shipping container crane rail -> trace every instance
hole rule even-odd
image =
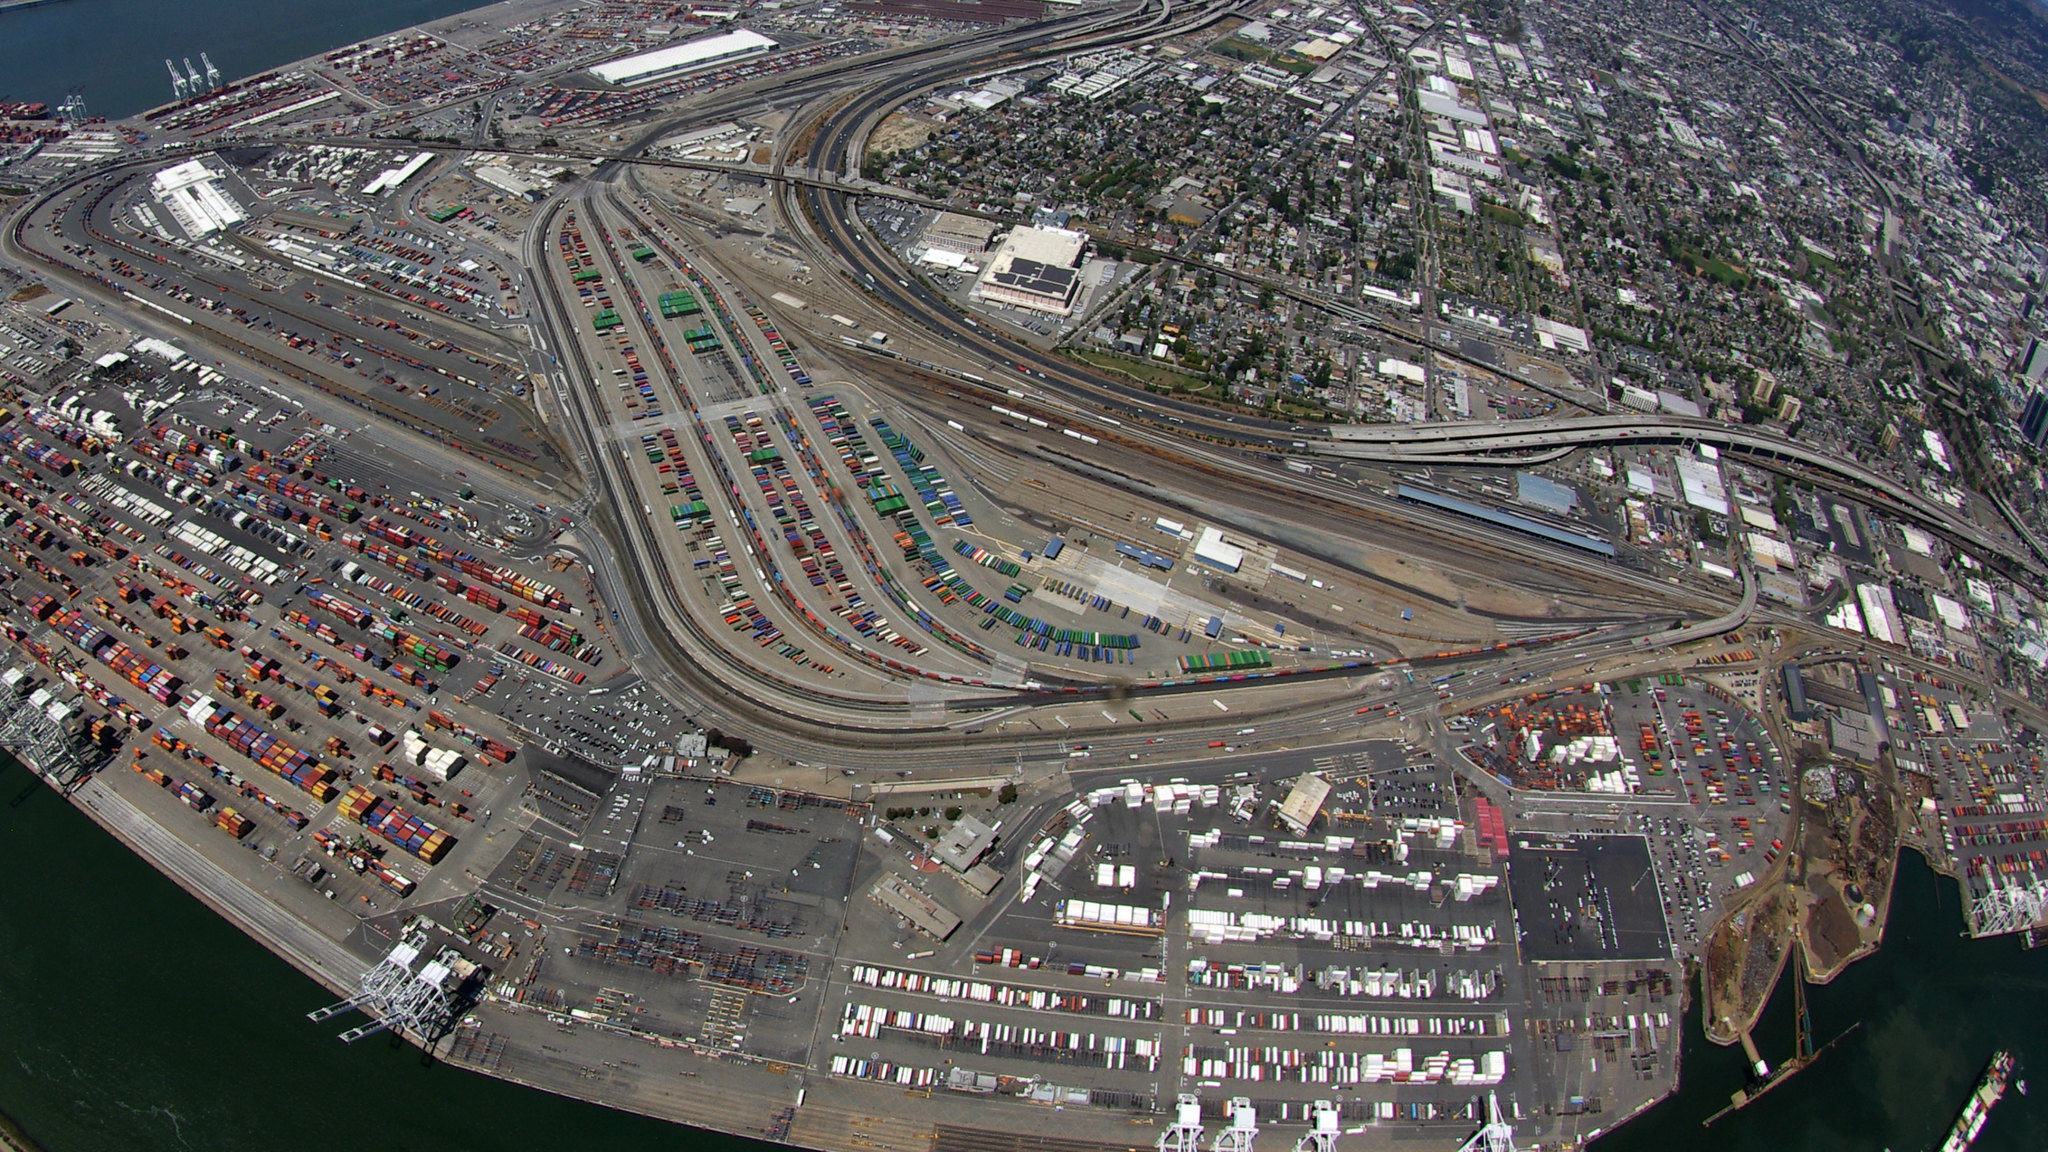
[[[379,962],[364,973],[355,996],[309,1013],[308,1020],[317,1023],[354,1010],[372,1018],[370,1023],[350,1029],[339,1036],[349,1044],[388,1029],[411,1032],[431,1043],[452,1021],[455,1013],[449,994],[454,971],[439,957],[428,960],[416,973],[411,965],[422,955],[425,939],[417,937],[399,941]]]
[[[1498,1105],[1497,1094],[1489,1092],[1487,1099],[1488,1122],[1459,1148],[1459,1152],[1516,1152],[1512,1126],[1502,1118]]]

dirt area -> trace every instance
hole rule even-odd
[[[1824,825],[1833,847],[1835,871],[1843,884],[1860,887],[1865,900],[1880,906],[1885,902],[1895,862],[1898,843],[1898,815],[1893,789],[1880,778],[1885,774],[1852,771],[1837,762],[1837,780],[1845,783],[1836,799],[1822,810],[1824,814],[1812,822]]]
[[[1570,389],[1580,387],[1577,379],[1567,370],[1556,364],[1524,355],[1510,353],[1511,368],[1515,369],[1542,385],[1559,389]]]
[[[1824,878],[1816,877],[1809,885],[1808,897],[1809,901],[1802,934],[1806,948],[1808,969],[1817,972],[1830,972],[1865,946],[1863,936],[1842,892]]]
[[[1796,910],[1794,899],[1781,883],[1771,886],[1751,904],[1728,915],[1716,929],[1706,949],[1703,1011],[1707,1037],[1720,1045],[1732,1043],[1754,1022],[1776,982],[1793,935]]]
[[[869,137],[865,153],[875,156],[890,154],[924,143],[928,133],[934,130],[934,125],[922,118],[898,112],[884,119]]]
[[[1807,762],[1801,777],[1810,780],[1816,771],[1831,773],[1832,793],[1823,804],[1808,796],[1804,804],[1805,835],[1800,845],[1803,854],[1808,906],[1800,931],[1808,966],[1816,982],[1826,982],[1846,964],[1876,947],[1882,936],[1883,918],[1900,844],[1900,810],[1894,773],[1888,756],[1879,770],[1857,769],[1840,760]]]

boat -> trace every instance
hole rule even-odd
[[[1967,1152],[1980,1133],[1992,1109],[2006,1092],[2015,1064],[2012,1052],[2000,1049],[1993,1056],[1977,1087],[1969,1098],[1946,1139],[1940,1147],[1940,1152]]]

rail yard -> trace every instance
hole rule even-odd
[[[1067,215],[945,202],[875,177],[882,142],[1015,97],[1130,83],[1126,51],[1192,74],[1245,9],[1137,0],[1119,5],[758,5],[718,34],[614,2],[435,25],[201,92],[124,125],[105,156],[46,164],[9,209],[0,320],[0,625],[9,640],[0,739],[126,842],[342,999],[314,1017],[392,1031],[475,1072],[680,1122],[818,1149],[1115,1149],[1577,1146],[1671,1091],[1686,1011],[1722,1043],[1742,1042],[1793,949],[1823,978],[1876,945],[1895,853],[1912,845],[1964,881],[1976,932],[2040,931],[2048,862],[2039,708],[1961,628],[2039,590],[2042,558],[2024,528],[1777,436],[1589,405],[1550,344],[1522,351],[1499,421],[1329,429],[1283,407],[1213,402],[1158,384],[1173,332],[1116,357],[1074,355],[1073,338],[1177,252],[1101,243]],[[1336,301],[1219,261],[1181,285],[1304,310],[1464,380],[1500,365],[1370,294]],[[1363,6],[1351,38],[1415,21]],[[1969,603],[1871,576],[1910,569]]]

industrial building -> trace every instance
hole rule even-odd
[[[1198,536],[1193,554],[1196,560],[1227,573],[1236,573],[1243,567],[1246,549],[1241,545],[1231,541],[1221,530],[1210,526],[1204,526]]]
[[[1007,235],[971,293],[974,298],[1062,316],[1071,316],[1081,288],[1078,264],[1088,239],[1084,233],[1060,228],[1020,226]]]
[[[961,918],[900,878],[892,875],[878,882],[871,891],[871,896],[889,910],[901,916],[916,929],[940,941],[947,939],[961,924]]]
[[[921,238],[923,246],[929,251],[944,251],[967,257],[979,256],[986,251],[997,225],[989,220],[948,211],[940,213],[925,230]]]
[[[1496,509],[1490,509],[1466,500],[1406,484],[1397,485],[1396,494],[1398,499],[1460,514],[1602,556],[1613,557],[1618,553],[1613,544],[1586,534],[1565,530],[1522,516]]]
[[[934,848],[934,856],[963,874],[974,867],[994,846],[998,830],[971,816],[962,816]]]
[[[422,151],[400,166],[383,170],[363,188],[361,194],[366,197],[395,191],[425,167],[434,157],[434,153]]]
[[[207,164],[205,156],[186,161],[156,173],[151,179],[151,194],[169,211],[181,230],[189,237],[195,239],[232,226],[248,219],[248,213],[223,186],[224,175]]]
[[[778,46],[776,41],[746,28],[704,37],[652,51],[622,58],[592,67],[589,73],[605,84],[627,86],[645,83],[764,54]]]
[[[503,194],[531,202],[540,199],[551,185],[550,181],[497,164],[482,164],[472,169],[471,174],[478,182]]]
[[[1331,782],[1315,773],[1305,773],[1298,778],[1278,811],[1278,818],[1297,835],[1304,835],[1318,816],[1332,789]]]

